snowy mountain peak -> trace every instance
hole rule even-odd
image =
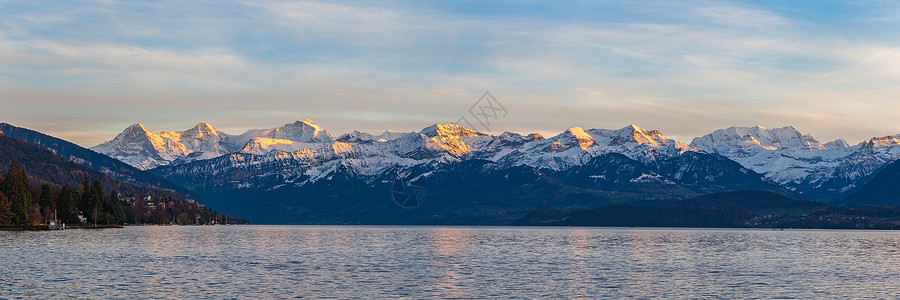
[[[710,134],[694,139],[691,145],[706,151],[727,157],[739,163],[746,168],[751,169],[788,188],[801,193],[816,193],[823,197],[835,197],[856,187],[856,181],[869,175],[887,162],[900,159],[900,139],[893,136],[874,138],[852,147],[845,140],[837,140],[822,144],[810,135],[802,133],[792,126],[772,129],[757,127],[733,127],[717,130]]]
[[[344,134],[337,138],[336,141],[348,143],[357,143],[370,141],[379,142],[385,142],[400,138],[401,137],[409,133],[395,132],[385,130],[381,135],[375,135],[355,130],[353,132]]]
[[[263,137],[255,137],[249,140],[239,152],[252,154],[261,155],[274,151],[293,152],[309,148],[314,148],[317,144],[313,143],[301,142],[291,140]]]
[[[105,143],[111,145],[115,144],[136,143],[140,143],[145,142],[157,144],[162,143],[157,135],[140,123],[136,123],[128,127],[119,134],[112,140]]]
[[[152,132],[143,125],[140,123],[135,123],[126,128],[120,135],[125,134],[148,134],[148,133],[152,134]]]
[[[335,140],[341,141],[348,142],[355,142],[370,141],[375,140],[375,136],[371,134],[355,130],[340,136]]]
[[[121,133],[111,140],[96,146],[89,148],[92,150],[109,156],[142,169],[147,169],[166,164],[180,156],[186,155],[184,146],[174,142],[171,140],[154,133],[139,123],[128,127]]]
[[[824,150],[826,147],[810,135],[801,133],[792,126],[788,126],[780,128],[770,129],[761,126],[747,127],[734,127],[720,129],[701,137],[696,138],[692,141],[691,145],[712,153],[723,153],[738,148],[748,151],[757,151],[782,149],[817,149]]]
[[[196,125],[192,128],[184,132],[185,134],[190,133],[199,137],[210,135],[221,135],[221,133],[211,125],[207,123],[201,121]]]
[[[826,150],[833,150],[849,148],[850,146],[845,140],[841,139],[837,139],[837,140],[829,142],[827,142],[824,146]]]
[[[475,136],[484,135],[484,134],[468,128],[464,126],[453,123],[447,123],[443,124],[435,124],[425,128],[419,132],[429,137],[460,137]]]
[[[640,132],[645,132],[645,129],[641,127],[634,124],[631,124],[627,126],[621,129],[621,130],[625,131],[624,130]]]
[[[618,130],[611,131],[612,144],[616,145],[633,144],[643,144],[653,146],[658,146],[671,145],[682,148],[689,148],[686,144],[670,139],[662,135],[661,131],[655,130],[648,130],[636,125],[630,125]]]
[[[228,142],[229,136],[217,130],[207,123],[201,122],[194,127],[185,131],[165,131],[154,133],[141,124],[134,124],[128,127],[114,139],[93,147],[90,149],[132,165],[140,169],[149,169],[169,164],[175,161],[190,161],[217,157],[237,150]]]
[[[346,134],[335,140],[322,128],[310,120],[299,120],[274,129],[254,129],[240,135],[228,135],[203,122],[185,131],[167,131],[154,133],[140,124],[131,125],[113,139],[91,149],[145,170],[165,165],[182,165],[193,161],[210,159],[240,152],[248,163],[294,160],[306,172],[320,177],[330,174],[336,167],[351,168],[360,174],[378,174],[395,167],[452,162],[469,159],[484,159],[506,166],[528,166],[540,169],[565,170],[588,163],[594,158],[615,153],[648,164],[661,163],[689,152],[705,152],[726,157],[801,195],[826,198],[836,197],[856,187],[860,180],[872,174],[887,163],[900,159],[900,135],[879,137],[852,146],[842,139],[822,144],[810,135],[802,133],[792,126],[771,129],[760,126],[724,128],[694,139],[690,146],[664,136],[661,132],[632,125],[619,129],[587,129],[572,127],[550,138],[533,133],[526,136],[511,132],[495,135],[485,134],[454,123],[435,124],[413,133],[386,132],[377,135],[356,131]]]
[[[307,118],[308,119],[301,120],[297,120],[293,123],[289,123],[290,125],[299,126],[308,126],[313,128],[322,130],[322,128],[316,124],[316,123],[311,120]],[[287,126],[288,124],[284,125]]]
[[[334,139],[322,128],[309,119],[304,120],[299,120],[292,123],[285,124],[284,126],[270,130],[264,133],[264,137],[302,142],[330,142]]]
[[[506,131],[497,136],[498,138],[506,140],[515,140],[521,139],[525,138],[521,135],[517,133]]]
[[[435,124],[421,130],[417,135],[426,140],[425,147],[434,150],[444,151],[456,157],[461,157],[473,150],[472,146],[468,144],[464,140],[485,136],[485,134],[475,131],[464,126],[452,123],[446,123],[444,124]]]
[[[200,122],[190,129],[186,130],[182,132],[166,132],[173,138],[179,140],[183,138],[196,139],[204,139],[209,136],[211,136],[215,139],[225,138],[226,134],[219,131],[209,124],[204,122]],[[162,135],[165,133],[161,132],[160,134]]]
[[[531,133],[524,138],[529,141],[541,141],[545,139],[546,138],[542,135],[538,133]]]
[[[616,131],[624,135],[639,136],[658,136],[656,137],[663,136],[659,130],[648,130],[642,127],[632,124]]]
[[[577,138],[592,139],[592,138],[585,130],[580,127],[571,127],[564,132]]]
[[[878,137],[872,138],[869,141],[865,142],[865,148],[872,148],[891,147],[896,145],[900,145],[900,139],[896,136],[886,136],[882,137]]]
[[[564,137],[570,137],[575,139],[582,150],[587,150],[591,146],[595,144],[594,138],[580,127],[574,127],[567,129],[564,133],[559,136]],[[554,147],[559,147],[559,145],[555,145]]]

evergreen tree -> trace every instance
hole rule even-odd
[[[64,222],[72,224],[81,222],[77,217],[75,201],[81,197],[77,189],[69,187],[64,187],[57,200],[58,206],[58,218]]]
[[[42,213],[44,223],[48,223],[49,220],[54,217],[53,214],[54,207],[53,198],[51,194],[51,188],[49,184],[43,184],[41,187],[41,193],[38,200],[38,204]]]
[[[91,203],[90,188],[90,183],[87,177],[88,176],[84,176],[80,192],[80,197],[77,203],[77,209],[87,214],[93,206],[95,203]]]
[[[91,213],[92,217],[97,218],[92,222],[96,223],[100,222],[100,217],[101,217],[108,213],[108,212],[111,207],[107,202],[106,198],[99,180],[95,180],[91,185],[90,192],[90,201],[93,207],[98,209],[98,214],[94,213],[93,209],[91,210],[92,214]]]
[[[0,191],[0,225],[8,225],[12,224],[13,214],[11,208],[11,204],[7,196]]]
[[[3,181],[0,185],[0,190],[8,197],[11,204],[11,209],[14,215],[13,220],[14,224],[24,224],[28,219],[28,213],[33,201],[32,196],[31,187],[28,182],[26,174],[22,169],[17,162],[13,162],[10,167]]]
[[[118,192],[114,190],[110,195],[110,202],[112,206],[111,212],[117,223],[121,224],[125,222],[125,212],[122,206],[121,199],[120,201]]]
[[[52,200],[53,198],[51,194],[51,188],[49,184],[43,184],[41,187],[41,193],[39,197],[38,203],[42,208],[47,207],[53,207]]]

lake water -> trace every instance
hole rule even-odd
[[[838,298],[857,297],[900,298],[900,232],[884,231],[659,229],[471,227],[267,226],[214,226],[150,227],[48,232],[0,232],[0,298],[170,298],[511,298]]]

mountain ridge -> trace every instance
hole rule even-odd
[[[826,201],[838,200],[863,185],[876,171],[889,162],[900,159],[900,141],[894,136],[876,137],[852,146],[848,145],[843,139],[822,144],[809,134],[803,134],[791,126],[773,129],[757,127],[729,127],[694,139],[691,145],[709,153],[721,155],[733,160],[748,168],[765,175],[774,181],[804,197]]]
[[[880,168],[889,162],[900,158],[900,140],[896,136],[876,137],[854,146],[841,139],[823,143],[791,126],[770,129],[760,126],[746,127],[732,126],[695,138],[688,144],[664,136],[661,131],[645,129],[634,124],[618,129],[584,129],[576,126],[548,138],[534,133],[526,135],[509,132],[496,135],[479,132],[454,123],[434,124],[415,132],[401,133],[386,131],[379,135],[356,131],[334,138],[311,120],[305,119],[267,130],[250,130],[240,135],[221,134],[228,137],[231,148],[221,147],[214,151],[189,154],[183,158],[169,160],[158,165],[176,165],[239,153],[258,155],[262,160],[286,156],[305,163],[310,168],[309,172],[325,176],[334,166],[322,167],[334,160],[344,160],[354,168],[371,168],[360,173],[375,174],[391,166],[400,167],[431,162],[445,163],[456,160],[486,159],[508,167],[522,165],[543,169],[562,171],[582,165],[591,159],[609,153],[620,153],[644,163],[651,164],[689,152],[714,154],[736,162],[742,167],[764,175],[768,179],[786,188],[793,195],[819,201],[836,201],[862,186]],[[153,155],[141,156],[140,151],[134,151],[131,160],[157,160]],[[239,146],[234,142],[239,135],[246,143]],[[123,153],[108,152],[112,157]]]
[[[415,132],[374,135],[356,131],[336,138],[310,120],[298,120],[273,129],[248,131],[241,135],[229,135],[202,121],[189,130],[154,133],[141,124],[133,124],[106,145],[126,145],[112,148],[136,161],[171,159],[148,171],[200,194],[227,213],[253,212],[260,223],[281,222],[307,224],[330,222],[326,215],[349,222],[392,223],[383,217],[395,214],[389,194],[378,192],[391,189],[391,183],[430,180],[434,182],[428,189],[442,195],[434,199],[448,204],[428,204],[432,211],[406,215],[424,223],[449,224],[464,219],[481,224],[498,224],[522,216],[526,211],[548,205],[558,209],[586,208],[621,203],[665,201],[712,193],[735,191],[764,190],[792,197],[836,201],[864,184],[900,151],[900,141],[894,136],[877,138],[849,147],[841,140],[824,144],[790,126],[772,129],[761,127],[730,127],[696,139],[690,145],[667,137],[662,132],[631,125],[618,129],[585,129],[575,126],[553,136],[507,132],[497,135],[479,132],[454,123],[434,124]],[[493,210],[489,217],[469,219],[470,209]],[[366,216],[364,212],[373,210],[384,216]],[[445,174],[455,174],[455,181],[446,181]],[[243,148],[234,142],[246,138]],[[455,182],[459,187],[447,186],[445,182]]]

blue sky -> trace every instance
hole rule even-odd
[[[110,139],[129,124],[141,122],[153,131],[184,130],[203,120],[233,135],[251,128],[270,128],[308,117],[336,135],[356,129],[369,132],[418,130],[436,122],[456,121],[486,91],[490,91],[510,113],[492,124],[489,131],[539,132],[549,136],[574,125],[586,128],[620,128],[633,123],[683,141],[732,125],[777,127],[792,125],[825,141],[843,137],[853,144],[869,137],[900,134],[900,4],[888,1],[497,1],[409,1],[114,1],[0,1],[0,121],[35,129],[88,146]]]

